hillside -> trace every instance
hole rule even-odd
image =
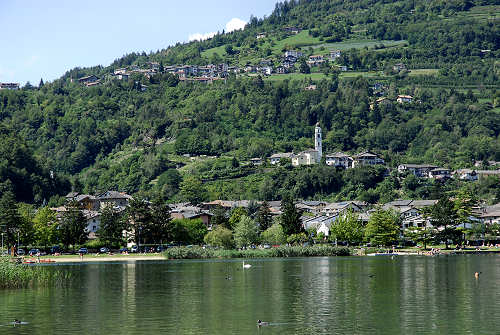
[[[355,153],[369,150],[381,155],[390,168],[402,163],[427,163],[454,169],[472,167],[474,161],[500,161],[499,37],[500,1],[322,1],[280,2],[268,18],[259,19],[253,16],[244,30],[219,34],[208,40],[175,45],[154,53],[128,54],[107,67],[74,68],[61,78],[40,88],[26,87],[20,90],[0,90],[0,121],[26,142],[40,168],[72,181],[73,189],[93,193],[101,190],[112,189],[149,194],[161,191],[173,201],[183,200],[182,189],[194,177],[204,181],[204,198],[234,198],[277,199],[286,190],[301,198],[361,198],[376,202],[383,192],[385,201],[400,196],[425,198],[442,191],[471,187],[491,199],[499,186],[489,180],[472,186],[455,181],[439,187],[428,181],[408,187],[401,178],[384,179],[382,171],[355,172],[316,167],[292,169],[286,167],[261,169],[245,164],[251,157],[267,157],[276,152],[299,152],[313,146],[314,125],[319,122],[323,130],[323,151]],[[18,196],[19,200],[39,203],[50,195],[63,194],[68,188],[61,187],[41,196]],[[412,103],[397,103],[397,95],[411,95]],[[288,51],[296,52],[297,57],[284,55]]]

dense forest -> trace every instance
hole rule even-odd
[[[296,152],[313,147],[314,125],[319,122],[323,130],[323,152],[358,152],[369,150],[382,156],[391,169],[402,163],[427,163],[455,169],[470,167],[476,161],[500,161],[500,95],[498,62],[500,37],[498,25],[500,1],[377,1],[373,0],[343,1],[292,1],[277,4],[272,14],[262,19],[252,17],[244,30],[219,34],[208,40],[175,45],[152,53],[133,53],[118,59],[108,67],[78,68],[70,70],[60,79],[34,87],[27,84],[22,90],[0,90],[0,146],[2,165],[0,172],[1,192],[11,190],[19,201],[41,204],[53,197],[53,204],[70,189],[91,193],[112,189],[151,196],[158,192],[172,201],[189,200],[184,196],[189,188],[198,187],[203,199],[225,198],[280,199],[284,190],[292,190],[294,196],[302,198],[361,199],[372,202],[387,201],[400,197],[435,198],[447,190],[466,187],[489,199],[498,199],[498,178],[491,177],[472,186],[456,180],[444,185],[405,176],[389,175],[385,169],[356,169],[348,171],[322,166],[303,168],[257,168],[245,164],[251,157],[266,157],[276,152]],[[262,58],[278,59],[290,47],[301,48],[308,56],[317,50],[327,50],[329,43],[348,41],[355,38],[405,42],[394,47],[377,46],[346,49],[338,61],[352,71],[380,71],[378,76],[350,76],[331,69],[322,69],[322,79],[307,76],[282,80],[270,80],[262,76],[233,75],[210,84],[186,82],[171,74],[159,72],[148,78],[137,73],[127,81],[105,80],[99,85],[87,87],[75,80],[89,74],[104,78],[118,68],[155,61],[162,65],[225,63],[236,66],[255,64]],[[283,27],[299,26],[316,45],[279,44],[289,38]],[[378,98],[375,83],[384,85],[385,103],[371,105]],[[399,93],[413,95],[414,103],[401,104],[394,101]],[[393,72],[392,65],[403,62],[410,71]],[[411,76],[411,69],[433,69],[437,71]],[[257,40],[256,34],[264,32],[270,36]],[[314,82],[316,90],[303,90]]]

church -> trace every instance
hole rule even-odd
[[[291,159],[293,166],[306,165],[311,165],[315,164],[320,163],[322,156],[322,136],[321,129],[319,123],[317,123],[315,129],[315,148],[306,150],[292,156]]]

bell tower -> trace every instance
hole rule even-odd
[[[322,135],[320,126],[318,121],[317,125],[316,123],[315,132],[315,149],[317,152],[317,162],[320,162],[322,157]]]

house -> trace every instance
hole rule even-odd
[[[275,72],[278,74],[285,74],[289,71],[286,70],[288,69],[283,66],[279,66],[275,68]]]
[[[129,74],[125,73],[114,74],[114,79],[121,80],[128,80],[129,78]]]
[[[293,58],[297,59],[303,56],[303,53],[301,51],[295,50],[287,50],[286,52],[285,50],[284,57],[286,58],[291,57],[295,57]]]
[[[324,157],[326,157],[325,163],[330,166],[343,167],[347,169],[353,167],[353,158],[348,155],[341,152],[339,152],[332,154],[328,154]]]
[[[260,158],[251,158],[250,161],[251,164],[255,166],[258,166],[263,164],[263,160]]]
[[[348,70],[347,66],[343,65],[345,66],[341,66],[337,67],[343,72],[346,72]]]
[[[288,26],[290,27],[284,27],[283,30],[288,33],[294,34],[298,34],[301,30],[300,28],[292,26]]]
[[[273,61],[270,59],[264,59],[260,61],[260,65],[265,66],[271,66],[273,65]]]
[[[399,72],[407,69],[406,65],[402,63],[398,63],[394,65],[393,68],[394,71]]]
[[[291,158],[293,155],[293,153],[277,153],[270,156],[270,162],[273,166],[274,165],[278,164],[281,160],[282,158],[291,159]]]
[[[383,159],[377,156],[377,155],[367,151],[354,156],[353,157],[353,167],[369,165],[374,165],[383,164],[385,163]]]
[[[455,177],[461,180],[468,181],[477,181],[478,179],[478,175],[476,171],[471,169],[460,169],[455,171],[454,170],[453,174]]]
[[[362,206],[357,205],[355,201],[345,201],[343,202],[331,203],[327,205],[323,208],[321,212],[326,214],[329,215],[337,215],[342,213],[348,210],[352,210],[354,212],[359,212],[362,210]]]
[[[101,210],[102,209],[107,206],[118,207],[126,207],[132,198],[131,196],[123,192],[111,191],[107,191],[103,193],[96,197],[99,202],[100,206]]]
[[[259,33],[256,35],[256,39],[261,39],[266,37],[266,33]]]
[[[495,210],[497,211],[493,211],[485,213],[480,216],[480,218],[483,223],[491,225],[492,224],[500,224],[500,210]]]
[[[100,212],[93,210],[83,210],[83,214],[86,220],[86,226],[85,231],[87,232],[88,236],[89,239],[93,239],[98,238],[96,234],[100,226],[101,220],[101,216]]]
[[[402,164],[398,166],[398,172],[401,173],[409,172],[413,174],[417,177],[426,178],[429,176],[429,172],[432,170],[437,168],[437,166],[425,164],[420,165],[418,164]]]
[[[314,85],[312,84],[307,86],[303,89],[308,90],[316,90],[317,86],[318,85]]]
[[[497,176],[500,177],[500,169],[496,170],[477,170],[476,172],[479,177]]]
[[[1,89],[18,90],[20,85],[18,84],[20,83],[0,83],[0,89]]]
[[[213,214],[207,211],[201,210],[198,208],[196,206],[194,210],[181,210],[175,209],[171,211],[171,217],[174,219],[188,219],[192,220],[197,219],[201,219],[203,223],[209,230],[212,228],[211,223],[211,218]]]
[[[272,67],[270,66],[265,66],[260,68],[260,72],[264,74],[265,75],[271,75],[273,71],[272,72]]]
[[[318,151],[314,149],[311,149],[304,151],[292,156],[292,164],[293,166],[306,165],[311,165],[315,164],[319,162],[319,158],[318,160],[319,155]]]
[[[100,206],[99,202],[96,198],[95,196],[84,194],[80,194],[74,198],[74,201],[78,202],[80,208],[87,210],[95,210],[93,211],[99,210]]]
[[[321,215],[313,217],[301,217],[303,229],[307,230],[314,229],[318,235],[322,232],[325,236],[329,236],[331,226],[335,221],[337,217],[336,215]]]
[[[89,75],[91,76],[86,76],[78,79],[78,82],[84,84],[92,83],[98,81],[99,78],[94,75]]]
[[[85,86],[88,87],[96,86],[100,84],[101,83],[100,80],[98,80],[94,82],[89,82],[85,83]]]
[[[399,103],[411,103],[413,99],[413,97],[409,95],[398,95],[396,101]]]
[[[451,176],[451,172],[449,169],[443,168],[436,168],[428,172],[430,173],[428,175],[428,177],[434,179],[439,179],[450,178]]]
[[[341,51],[339,50],[330,50],[330,58],[333,62],[334,61],[341,56]]]
[[[311,55],[308,60],[307,63],[309,66],[315,66],[319,65],[324,62],[323,56],[321,55]]]
[[[372,103],[370,105],[370,110],[372,110],[377,106],[384,103],[388,103],[389,101],[389,99],[385,97],[382,97],[377,99]]]

